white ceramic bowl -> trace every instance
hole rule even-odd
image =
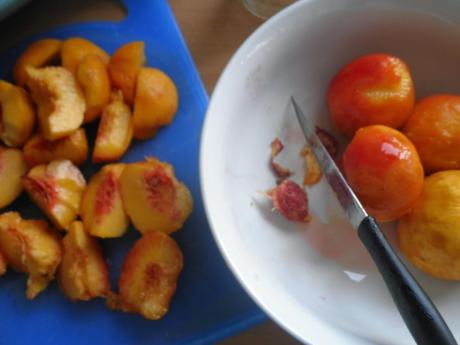
[[[385,52],[399,56],[409,64],[415,82],[417,97],[440,92],[460,93],[460,27],[456,24],[460,19],[460,1],[392,0],[313,0],[298,2],[266,22],[239,49],[225,69],[211,99],[204,128],[201,151],[201,183],[207,214],[217,242],[230,268],[255,301],[276,321],[300,340],[316,345],[355,344],[414,344],[377,271],[351,229],[331,191],[324,181],[308,190],[314,221],[306,226],[288,222],[270,210],[270,205],[261,192],[275,186],[275,180],[268,166],[269,144],[278,135],[288,147],[281,161],[301,174],[302,164],[296,153],[304,141],[294,117],[288,110],[288,96],[294,95],[307,114],[323,127],[332,131],[325,103],[325,92],[330,79],[342,65],[363,54],[375,52]],[[456,336],[460,339],[460,287],[457,283],[435,280],[409,266],[437,305]],[[389,225],[387,234],[394,237],[394,229]]]

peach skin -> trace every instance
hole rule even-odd
[[[56,271],[61,261],[61,257],[62,253],[61,248],[60,238],[56,231],[48,226],[48,222],[41,220],[23,220],[18,212],[8,212],[0,215],[0,251],[4,256],[9,266],[19,272],[29,273],[26,295],[28,299],[33,299],[48,286],[49,282],[53,279]]]
[[[135,41],[126,44],[117,49],[112,56],[108,68],[111,81],[113,88],[120,89],[123,94],[125,102],[129,105],[132,105],[134,100],[136,85],[136,78],[141,67],[145,65],[146,61],[146,57],[144,51],[144,42],[140,41]]]
[[[104,238],[109,238],[120,237],[127,231],[129,224],[129,220],[124,210],[120,193],[119,179],[126,165],[120,163],[118,164],[110,164],[103,167],[99,172],[92,176],[83,195],[81,206],[81,217],[85,226],[86,231],[93,236]]]
[[[128,149],[132,139],[132,135],[131,112],[129,108],[123,101],[121,93],[113,93],[111,102],[104,108],[101,118],[98,130],[93,153],[93,162],[106,162],[118,160]]]
[[[79,214],[82,194],[86,186],[85,180],[79,169],[68,160],[55,160],[46,165],[38,165],[31,169],[27,175],[23,178],[23,184],[26,191],[30,197],[42,210],[51,220],[58,229],[67,229]]]
[[[76,221],[71,224],[68,232],[62,240],[63,248],[63,252],[62,261],[58,271],[57,277],[61,290],[67,297],[73,301],[86,301],[98,297],[105,297],[109,295],[111,289],[107,264],[103,256],[102,250],[96,239],[91,237],[84,229],[82,222]]]
[[[192,197],[187,187],[176,179],[173,167],[154,158],[148,158],[144,161],[128,164],[125,168],[120,178],[122,200],[126,211],[135,228],[142,233],[153,231],[158,231],[166,233],[170,233],[180,229],[192,211],[193,203]]]
[[[394,128],[400,128],[410,115],[414,107],[415,95],[414,87],[408,67],[403,61],[396,57],[385,54],[370,54],[354,60],[342,68],[332,80],[327,91],[327,101],[331,116],[338,130],[350,138],[359,128],[371,125],[384,125]]]
[[[178,96],[176,87],[173,81],[164,73],[157,69],[144,67],[140,70],[137,80],[137,86],[134,105],[133,118],[133,123],[134,137],[137,139],[146,139],[154,136],[158,129],[160,127],[171,123],[177,111],[178,105]]]
[[[25,160],[30,167],[42,164],[46,164],[54,160],[63,159],[67,159],[76,165],[81,165],[86,161],[88,154],[88,140],[84,129],[80,128],[68,136],[54,141],[48,141],[39,133],[35,134],[25,145],[23,149]]]
[[[32,97],[37,105],[38,109],[38,117],[40,125],[40,130],[44,138],[51,141],[65,137],[78,129],[83,122],[86,107],[84,98],[73,75],[63,67],[46,67],[38,69],[29,66],[25,68],[28,75],[27,85],[31,91]]]
[[[74,75],[76,74],[77,68],[80,63],[87,55],[92,54],[98,55],[106,65],[109,61],[110,57],[104,50],[92,42],[88,40],[81,37],[74,37],[66,39],[62,44],[61,49],[61,60],[62,66],[68,70]]]
[[[140,314],[147,319],[156,320],[161,318],[167,313],[170,302],[175,292],[178,278],[183,266],[183,257],[179,247],[173,239],[164,233],[156,232],[150,232],[139,239],[134,245],[126,257],[121,269],[119,284],[119,295],[121,309],[126,312],[134,312]]]
[[[26,66],[36,67],[38,68],[59,62],[60,52],[62,41],[57,39],[42,39],[34,42],[25,49],[18,59],[14,67],[13,74],[14,78],[18,85],[23,86],[26,84],[27,75],[26,70]]]
[[[412,114],[404,126],[403,131],[416,147],[426,172],[430,173],[442,170],[460,169],[460,156],[458,151],[460,147],[460,96],[445,94],[439,94],[426,97],[417,101],[414,110]]]
[[[346,177],[351,186],[370,215],[381,221],[392,221],[401,217],[412,208],[422,192],[424,181],[424,171],[415,147],[405,135],[398,131],[389,127],[378,125],[373,125],[359,129],[346,149],[343,158],[343,165]]]
[[[110,98],[111,87],[106,64],[97,54],[87,54],[82,60],[77,67],[76,72],[76,79],[82,90],[86,101],[86,110],[84,116],[84,123],[88,123],[94,121],[99,117],[105,105],[109,102]]]
[[[25,143],[32,133],[35,125],[35,113],[34,106],[30,97],[24,89],[4,81],[0,80],[0,138],[5,145],[12,147],[20,147]]]
[[[1,188],[0,197],[0,209],[7,206],[15,200],[19,196],[23,189],[22,182],[22,178],[27,172],[28,168],[22,153],[19,149],[7,148],[0,146],[0,184]]]

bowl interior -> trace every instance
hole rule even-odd
[[[287,147],[280,157],[281,163],[295,170],[298,181],[302,176],[302,162],[298,153],[305,140],[287,103],[290,96],[295,96],[307,116],[339,138],[330,121],[325,102],[325,94],[329,81],[342,65],[363,54],[377,52],[393,54],[402,58],[409,65],[415,84],[417,98],[434,93],[460,93],[460,83],[457,73],[460,56],[460,31],[454,16],[460,10],[453,0],[437,2],[435,9],[429,1],[340,1],[318,0],[297,3],[270,20],[245,42],[226,68],[211,99],[202,140],[201,157],[201,174],[203,193],[209,219],[217,241],[229,265],[250,294],[273,318],[301,340],[315,344],[414,344],[379,275],[346,219],[329,186],[323,181],[308,190],[310,207],[315,219],[307,225],[289,223],[271,211],[271,205],[263,193],[275,185],[275,179],[268,166],[270,142],[279,136]],[[455,334],[460,335],[459,284],[432,279],[408,265],[440,309]],[[391,224],[385,226],[388,237],[394,242],[396,228]]]

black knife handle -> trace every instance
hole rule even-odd
[[[417,344],[422,345],[457,345],[456,341],[441,315],[430,299],[405,266],[395,252],[387,240],[376,221],[371,217],[366,217],[361,223],[358,229],[358,235],[372,257],[382,276],[403,319]]]

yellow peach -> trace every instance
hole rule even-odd
[[[110,285],[107,264],[103,256],[101,248],[94,237],[93,239],[84,229],[82,222],[76,221],[70,225],[69,231],[63,239],[63,255],[61,264],[57,276],[60,287],[64,294],[70,299],[74,301],[79,300],[86,301],[96,297],[104,297],[109,295],[110,291]]]
[[[93,121],[99,117],[104,107],[109,101],[111,88],[106,63],[96,54],[87,54],[79,64],[76,71],[76,78],[83,92],[86,103],[86,109],[84,117],[84,123],[88,123]]]
[[[38,117],[40,124],[40,129],[44,138],[52,141],[66,136],[78,129],[83,122],[86,107],[84,98],[73,75],[63,67],[46,67],[38,69],[31,67],[26,67],[26,71],[28,75],[27,85],[31,91],[32,97],[37,104],[38,108]]]
[[[110,57],[104,50],[92,42],[88,40],[81,37],[74,37],[66,39],[62,44],[61,49],[61,60],[62,66],[69,70],[73,74],[75,75],[78,66],[83,59],[89,54],[95,54],[99,56],[106,65],[109,61]]]
[[[16,86],[4,81],[0,81],[0,138],[4,143],[6,145],[12,147],[20,147],[25,143],[32,133],[35,123],[35,113],[33,104],[31,99],[25,90],[20,87]]]
[[[140,41],[135,41],[124,45],[115,51],[112,56],[108,67],[111,81],[114,88],[118,88],[122,91],[126,103],[132,105],[134,100],[137,74],[142,66],[146,63],[146,59],[144,49],[144,42]]]
[[[155,135],[158,128],[171,123],[177,111],[178,105],[178,96],[176,87],[173,81],[164,73],[157,69],[144,67],[140,70],[138,75],[136,92],[133,115],[133,123],[134,137],[137,139],[146,139]]]
[[[88,153],[88,140],[84,129],[80,128],[68,136],[54,141],[48,141],[39,133],[35,134],[26,144],[23,149],[25,162],[31,167],[42,164],[46,164],[54,160],[63,159],[67,159],[76,165],[81,165],[86,161]]]
[[[62,41],[57,39],[41,39],[28,46],[18,59],[13,70],[13,76],[18,85],[22,86],[25,85],[27,77],[26,66],[41,67],[55,63],[59,60],[61,45]]]
[[[1,188],[0,197],[0,209],[8,205],[16,199],[23,190],[22,182],[22,178],[27,172],[28,168],[22,153],[19,149],[5,148],[0,146],[0,184]]]
[[[120,192],[119,179],[125,167],[125,164],[112,164],[104,166],[99,172],[93,175],[83,195],[81,207],[81,217],[88,233],[96,237],[107,238],[120,237],[125,233],[129,225],[129,221],[123,207]]]
[[[101,118],[98,130],[93,153],[93,162],[105,162],[118,160],[128,149],[132,139],[132,135],[131,112],[129,108],[123,101],[121,93],[113,93],[111,102],[104,108]]]

